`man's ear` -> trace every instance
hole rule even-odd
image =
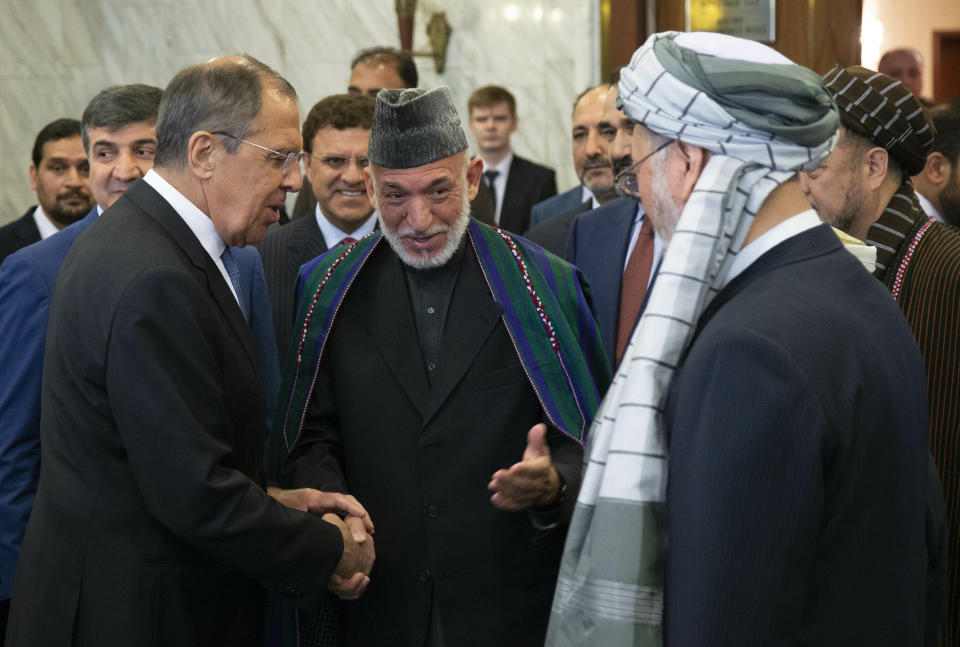
[[[479,186],[482,176],[483,162],[480,157],[476,157],[468,162],[467,173],[468,195],[470,200],[475,199],[479,190]]]
[[[29,177],[30,181],[31,189],[35,191],[38,185],[38,169],[32,162],[29,168]]]
[[[680,140],[676,140],[676,163],[678,167],[679,179],[674,197],[678,200],[678,204],[684,204],[688,201],[693,190],[709,159],[709,151],[700,147],[689,144]]]
[[[198,131],[193,133],[188,142],[188,169],[199,179],[205,180],[210,179],[221,156],[227,152],[215,135],[205,131]]]
[[[934,151],[929,154],[926,161],[925,166],[921,174],[934,186],[941,187],[945,185],[949,182],[952,171],[952,165],[945,155],[938,151]]]
[[[863,161],[865,165],[867,174],[865,179],[867,183],[867,187],[872,191],[877,190],[881,185],[887,176],[889,169],[889,154],[887,150],[881,147],[873,147],[864,154]]]
[[[363,169],[363,173],[366,190],[370,203],[376,208],[377,203],[376,198],[373,180],[369,165]]]

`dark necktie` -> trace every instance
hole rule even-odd
[[[236,260],[233,256],[229,247],[226,247],[221,255],[221,259],[233,286],[237,296],[239,306],[245,319],[249,321],[249,308],[245,300],[245,294],[241,288],[241,284],[239,267]]]
[[[631,253],[622,280],[616,340],[616,363],[618,364],[628,343],[648,286],[654,253],[654,238],[650,218],[645,215],[637,240]]]
[[[496,213],[497,203],[497,195],[494,182],[499,173],[497,170],[490,170],[483,172],[487,182],[491,197],[491,201],[493,206],[494,214]]]

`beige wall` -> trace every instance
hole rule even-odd
[[[875,70],[880,53],[896,47],[916,47],[925,59],[923,94],[928,97],[933,97],[933,31],[960,30],[960,0],[863,0],[863,27],[865,39],[869,39],[872,32],[876,33],[872,26],[878,19],[883,25],[882,40],[879,44],[878,51],[871,51],[865,46],[862,51],[862,65]]]

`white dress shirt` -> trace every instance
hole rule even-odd
[[[37,205],[33,213],[33,218],[39,232],[41,239],[45,239],[61,230],[56,227],[47,215],[40,204]]]
[[[803,232],[823,224],[815,210],[809,209],[793,216],[773,227],[741,249],[734,261],[724,282],[724,287],[744,271],[764,254],[780,243]]]
[[[939,222],[945,222],[942,216],[939,212],[925,196],[918,191],[915,191],[921,208],[926,215],[934,217]]]
[[[364,221],[362,225],[352,232],[346,233],[335,226],[322,214],[318,203],[315,209],[315,215],[317,223],[328,249],[331,249],[340,243],[345,238],[350,237],[358,240],[372,232],[377,222],[376,210]]]
[[[510,151],[496,166],[489,166],[485,160],[483,160],[483,173],[493,170],[499,172],[493,182],[493,190],[495,193],[496,201],[494,217],[494,222],[499,226],[503,200],[505,192],[507,180],[514,155]],[[486,176],[483,180],[486,181]]]
[[[173,208],[193,233],[218,269],[231,293],[240,305],[239,299],[232,282],[220,256],[227,246],[216,230],[211,219],[168,182],[151,168],[144,176],[144,181],[157,191]]]

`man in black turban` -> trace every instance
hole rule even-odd
[[[960,321],[960,230],[936,221],[922,211],[910,176],[921,172],[934,145],[935,129],[928,110],[897,79],[857,66],[845,68],[836,67],[824,76],[825,84],[841,112],[840,142],[821,167],[809,173],[801,173],[801,181],[810,202],[822,219],[877,248],[876,277],[892,290],[917,340],[926,365],[930,420],[930,446],[943,483],[949,541],[947,561],[951,566],[946,581],[947,607],[943,627],[943,645],[960,645],[960,569],[955,568],[960,555],[960,432],[960,346],[955,339]],[[941,614],[940,592],[930,596],[927,627],[935,634],[929,620]],[[930,497],[940,497],[934,487]],[[938,501],[928,509],[938,510]],[[930,545],[932,555],[938,550]]]

